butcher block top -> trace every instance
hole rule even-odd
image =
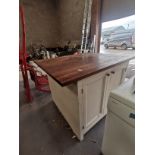
[[[38,66],[42,68],[46,73],[58,82],[61,86],[65,86],[72,83],[92,75],[97,73],[115,66],[122,63],[130,60],[134,58],[134,53],[132,52],[122,52],[124,53],[119,53],[113,54],[115,53],[107,54],[92,53],[86,54],[72,55],[60,57],[54,58],[56,59],[36,60],[35,62]]]

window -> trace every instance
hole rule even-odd
[[[135,48],[135,15],[134,15],[127,17],[116,20],[111,21],[102,23],[102,27],[101,38],[100,52],[103,53],[110,51],[127,50],[134,50]]]

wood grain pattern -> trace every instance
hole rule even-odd
[[[53,59],[43,60],[39,60],[35,61],[46,73],[58,82],[61,86],[65,86],[69,84],[77,81],[102,71],[122,63],[130,60],[134,58],[134,53],[132,52],[124,52],[126,53],[108,54],[103,54],[97,53],[93,54],[91,53],[87,54],[73,55],[60,57]]]

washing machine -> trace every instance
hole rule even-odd
[[[133,76],[132,78],[128,80],[117,88],[115,90],[111,91],[108,102],[108,111],[105,122],[105,125],[103,138],[101,150],[102,154],[107,155],[134,155],[135,153],[135,88],[135,79]]]

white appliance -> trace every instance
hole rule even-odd
[[[108,104],[108,112],[105,123],[105,128],[101,150],[104,155],[134,155],[135,153],[135,93],[134,88],[135,82],[135,78],[133,77],[121,85],[110,93]]]

